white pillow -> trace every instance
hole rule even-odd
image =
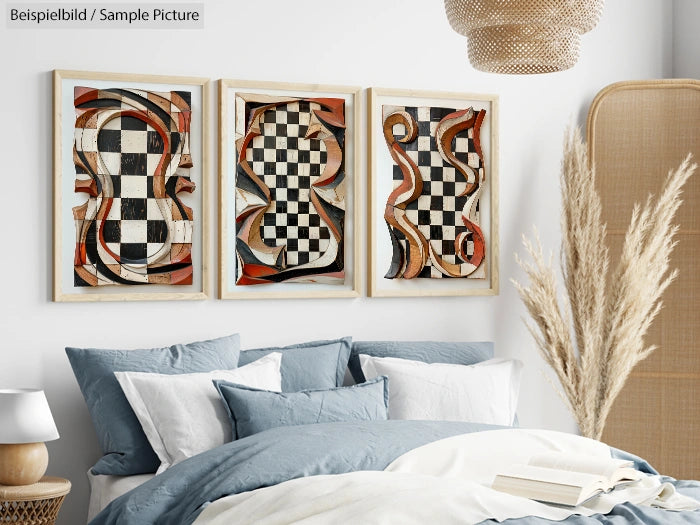
[[[251,387],[279,392],[281,388],[281,377],[280,368],[282,353],[276,352],[267,355],[249,364],[233,370],[217,370],[212,372],[179,374],[174,375],[138,372],[114,372],[131,407],[135,413],[149,442],[161,461],[158,473],[183,460],[232,440],[232,426],[224,405],[212,381],[216,379],[224,380]]]
[[[362,371],[368,380],[383,374],[389,377],[389,419],[396,419],[465,421],[501,425],[512,425],[516,414],[522,363],[516,360],[493,359],[472,365],[429,363],[397,358],[377,357],[359,354]]]

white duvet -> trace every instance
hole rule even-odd
[[[551,506],[492,490],[490,486],[496,473],[502,468],[513,463],[527,462],[532,454],[550,450],[605,457],[610,457],[609,447],[599,442],[573,435],[549,431],[517,429],[507,429],[460,435],[435,442],[408,452],[396,460],[383,471],[363,471],[337,475],[315,476],[291,480],[277,485],[223,498],[208,505],[196,520],[194,525],[227,525],[231,524],[282,525],[290,524],[321,525],[345,523],[381,524],[399,523],[409,525],[431,523],[463,525],[476,524],[486,519],[502,520],[530,516],[561,520],[573,514],[589,515],[609,512],[616,504],[628,501],[637,504],[652,504],[678,510],[700,509],[700,503],[677,493],[672,485],[661,483],[658,476],[646,476],[640,483],[603,495],[580,507],[566,508]]]

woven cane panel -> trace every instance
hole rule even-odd
[[[689,152],[693,152],[696,160],[700,160],[700,84],[695,80],[695,87],[679,85],[675,88],[650,86],[631,89],[617,90],[600,100],[597,108],[593,152],[599,186],[602,192],[603,204],[622,202],[628,206],[606,206],[606,219],[610,230],[625,230],[628,226],[633,202],[642,202],[650,192],[656,193],[661,187],[661,180],[669,170],[677,167]],[[683,230],[700,230],[700,176],[693,176],[686,185],[683,197],[685,203],[679,211],[678,218]]]
[[[0,524],[11,523],[26,525],[50,525],[54,524],[59,511],[64,500],[65,496],[61,496],[55,498],[42,500],[24,501],[0,501]]]
[[[517,74],[545,73],[564,70],[573,66],[578,61],[581,34],[591,30],[597,24],[602,12],[604,0],[445,0],[445,9],[449,22],[454,30],[468,38],[468,53],[471,64],[477,69],[496,73]]]
[[[657,351],[637,366],[614,406],[602,438],[612,445],[646,457],[658,470],[675,477],[700,478],[700,463],[695,436],[700,429],[700,286],[700,173],[696,173],[685,186],[682,205],[676,218],[681,228],[676,238],[678,243],[671,256],[671,268],[679,268],[679,277],[664,293],[664,307],[650,329],[645,342],[659,346]],[[617,261],[634,202],[644,201],[649,193],[658,194],[668,171],[677,167],[689,151],[700,160],[700,81],[666,80],[662,81],[624,82],[605,88],[595,100],[589,113],[588,138],[590,156],[596,167],[596,180],[602,199],[604,221],[608,223],[611,260]]]
[[[699,474],[698,464],[697,437],[700,432],[700,376],[684,378],[671,376],[667,377],[645,377],[634,372],[616,402],[603,435],[603,441],[646,458],[658,471],[679,479],[697,479]]]

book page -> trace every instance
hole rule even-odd
[[[565,485],[580,488],[588,488],[594,486],[598,487],[603,490],[607,490],[609,485],[606,478],[595,474],[579,472],[529,465],[523,465],[518,464],[508,467],[497,475],[517,479],[530,480],[558,485]]]
[[[530,465],[568,471],[579,472],[598,475],[609,479],[624,479],[624,472],[621,478],[615,474],[621,469],[631,468],[633,464],[631,461],[609,458],[604,458],[582,455],[576,455],[559,452],[547,452],[533,455],[528,463]]]

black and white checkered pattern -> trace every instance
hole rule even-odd
[[[155,254],[167,240],[168,232],[167,224],[158,206],[158,199],[152,198],[122,198],[113,198],[111,210],[104,221],[103,232],[105,242],[111,251],[122,258],[122,262],[129,262],[133,264],[146,264],[147,257]],[[165,202],[165,209],[170,210],[169,203]],[[161,199],[165,201],[170,199]]]
[[[167,240],[168,227],[153,192],[153,176],[161,159],[164,145],[161,137],[156,131],[149,129],[144,121],[133,117],[124,116],[109,121],[100,131],[97,137],[97,151],[105,173],[110,173],[114,197],[110,211],[104,221],[103,233],[105,242],[111,251],[133,265],[146,264],[148,256],[155,254]],[[171,153],[177,151],[177,133],[172,133]],[[170,198],[165,198],[161,204],[164,210],[170,212]],[[168,165],[168,175],[172,175],[178,166]]]
[[[261,235],[266,244],[273,246],[285,244],[287,248],[287,267],[296,266],[316,260],[327,251],[331,239],[329,229],[314,210],[310,200],[311,185],[322,173],[327,161],[325,145],[321,140],[304,138],[308,128],[312,110],[321,109],[318,104],[300,101],[280,106],[265,112],[261,125],[261,135],[254,138],[246,153],[246,158],[255,172],[270,189],[274,210],[265,214],[261,226]]]
[[[443,160],[438,150],[435,135],[436,128],[443,118],[458,109],[431,107],[404,107],[403,109],[415,119],[418,125],[418,135],[415,141],[400,145],[418,166],[423,180],[423,189],[420,197],[406,206],[406,216],[421,232],[446,262],[456,264],[462,262],[457,258],[454,242],[458,235],[467,231],[460,214],[469,197],[457,197],[465,188],[464,178],[455,168]],[[471,134],[473,130],[469,129],[459,133],[454,139],[452,151],[457,158],[475,168],[484,168],[476,152]],[[419,277],[440,278],[445,276],[428,262]],[[400,168],[394,164],[393,177],[396,187],[403,178]],[[402,125],[396,125],[393,132],[397,136],[402,136],[406,133]],[[473,250],[470,235],[468,239],[468,254]],[[403,243],[401,232],[395,231]]]

